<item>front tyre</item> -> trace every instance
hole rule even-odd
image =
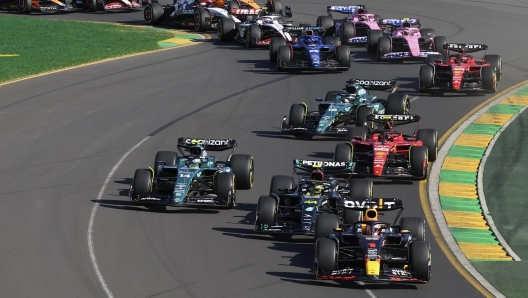
[[[200,8],[195,12],[194,19],[194,27],[196,31],[201,32],[205,32],[211,30],[212,26],[211,21],[212,23],[212,18],[209,11],[206,9]]]
[[[235,154],[237,155],[232,155],[229,164],[229,166],[234,174],[236,179],[236,189],[251,189],[253,185],[254,169],[254,164],[253,157],[249,155],[245,154]]]
[[[236,205],[236,200],[235,179],[235,175],[230,172],[222,172],[217,174],[216,175],[214,181],[214,191],[217,196],[223,198],[227,203],[227,208],[230,209],[234,208]]]

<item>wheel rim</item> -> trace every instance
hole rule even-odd
[[[20,10],[24,11],[26,8],[26,0],[19,0],[18,2]]]
[[[248,48],[252,45],[250,43],[251,35],[250,37],[250,32],[246,32],[246,45]]]
[[[250,177],[250,188],[253,187],[254,171],[254,163],[253,158],[251,158],[250,167],[250,173],[249,171]]]
[[[150,23],[152,19],[152,11],[150,6],[146,6],[144,12],[144,17],[148,24],[149,23]],[[85,6],[89,6],[86,8],[91,8],[91,4]],[[91,3],[91,0],[90,2]]]

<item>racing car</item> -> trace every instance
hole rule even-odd
[[[352,224],[335,227],[330,235],[316,240],[314,265],[313,270],[315,278],[319,280],[344,280],[372,282],[427,283],[431,277],[431,253],[429,243],[425,241],[425,221],[419,217],[402,217],[398,225],[396,224],[404,208],[402,200],[393,198],[347,198],[342,202],[343,208],[363,212],[363,219]],[[378,220],[383,211],[399,211],[393,223],[386,221]],[[335,225],[338,216],[332,215],[328,215],[323,219],[316,219],[328,225]]]
[[[249,48],[269,45],[272,38],[279,38],[287,42],[292,42],[299,36],[300,36],[304,28],[293,26],[293,22],[288,20],[279,13],[271,13],[259,17],[254,21],[237,23],[232,19],[220,19],[217,29],[218,37],[221,41],[236,41],[244,44]],[[291,8],[286,5],[285,12],[287,18],[292,18]]]
[[[419,77],[419,91],[426,92],[435,89],[454,92],[463,91],[483,91],[493,93],[497,91],[497,82],[500,81],[502,74],[502,59],[500,55],[487,54],[488,46],[484,44],[472,44],[451,43],[444,45],[445,55],[432,55],[427,58],[427,65],[421,66]],[[484,56],[479,60],[472,56],[471,53],[485,50]]]
[[[277,70],[283,72],[294,69],[301,70],[326,70],[347,71],[350,67],[350,51],[348,47],[343,45],[326,43],[320,35],[324,32],[324,28],[318,27],[313,27],[303,32],[296,42],[286,45],[279,45],[277,53]],[[272,55],[270,52],[270,60]]]
[[[422,180],[427,178],[428,163],[436,160],[438,148],[438,135],[436,129],[418,129],[421,122],[421,117],[417,115],[368,115],[367,120],[377,124],[375,130],[367,126],[361,127],[351,127],[347,132],[346,143],[336,145],[333,159],[337,162],[355,162],[354,175],[379,178],[414,178]],[[395,131],[394,127],[412,123],[419,123],[413,135],[405,135],[401,132]]]
[[[65,0],[60,1],[58,0],[0,0],[0,10],[16,10],[21,13],[30,14],[34,12],[48,13],[61,12],[68,12],[77,10],[84,11],[97,11],[97,0],[76,0],[72,1],[71,5],[67,5]]]
[[[135,203],[165,208],[165,206],[184,207],[222,207],[230,209],[236,206],[236,189],[250,189],[253,185],[253,176],[254,170],[253,157],[245,154],[232,154],[238,144],[232,139],[206,139],[178,138],[178,146],[180,157],[176,151],[160,151],[156,154],[154,166],[136,170],[133,181],[130,187],[129,198]],[[222,151],[232,149],[226,161],[219,161],[216,157],[209,155],[206,151]],[[184,154],[184,150],[190,151],[188,155]]]
[[[396,20],[382,19],[381,24],[391,24],[393,29],[387,30],[370,30],[367,35],[367,51],[372,54],[376,54],[378,61],[402,60],[403,59],[410,60],[415,59],[424,60],[430,55],[441,54],[443,50],[443,45],[447,43],[445,36],[437,36],[434,29],[427,28],[419,29],[420,22],[416,19],[406,19]]]
[[[328,16],[318,16],[316,25],[326,29],[326,36],[330,36],[334,35],[340,37],[341,44],[346,45],[364,45],[367,41],[367,33],[371,30],[380,30],[380,27],[378,23],[381,19],[380,15],[369,14],[364,5],[358,5],[354,6],[327,6],[327,10]],[[332,12],[347,14],[346,17],[339,19],[334,19]]]
[[[270,194],[259,198],[256,212],[255,231],[270,234],[283,234],[314,235],[315,239],[328,235],[332,232],[332,228],[319,227],[315,220],[318,213],[337,214],[339,218],[349,222],[353,222],[359,219],[357,212],[344,214],[341,210],[337,210],[337,201],[346,196],[363,197],[368,198],[372,197],[372,182],[367,179],[349,179],[353,169],[353,163],[295,159],[294,164],[294,172],[299,181],[296,185],[292,176],[277,175],[272,177],[270,189]],[[302,177],[298,174],[310,172],[309,177]],[[346,181],[346,185],[341,185],[342,180]]]
[[[352,79],[347,81],[345,92],[339,91],[328,91],[324,100],[321,97],[316,99],[319,103],[317,111],[309,111],[307,103],[293,104],[290,109],[289,117],[284,116],[281,128],[282,132],[290,133],[299,137],[316,135],[345,136],[349,128],[348,125],[364,126],[367,121],[367,116],[371,114],[408,114],[410,109],[410,103],[408,94],[398,93],[394,93],[397,88],[397,82],[394,80],[385,81],[379,80],[372,80]],[[368,92],[368,90],[386,90],[391,88],[391,94],[385,99],[378,98],[377,96]]]

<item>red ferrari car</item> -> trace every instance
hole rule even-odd
[[[479,60],[468,54],[475,52],[485,50],[487,54],[488,46],[483,44],[445,44],[443,48],[447,51],[445,55],[429,55],[427,61],[427,65],[423,65],[420,70],[419,81],[419,87],[420,91],[428,91],[434,89],[439,89],[456,92],[459,91],[484,91],[494,93],[497,89],[497,82],[501,79],[502,71],[502,60],[500,55],[485,55]]]
[[[413,135],[405,135],[401,132],[395,131],[394,127],[415,122],[420,125],[421,117],[417,115],[369,115],[366,120],[375,123],[374,130],[367,126],[359,127],[350,127],[347,133],[347,143],[338,144],[335,149],[334,160],[340,162],[355,162],[353,173],[357,175],[378,178],[393,178],[398,177],[423,179],[427,178],[428,163],[436,160],[438,148],[437,130],[433,129],[416,129]]]

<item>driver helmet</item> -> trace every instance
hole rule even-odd
[[[319,181],[323,181],[324,179],[324,173],[322,171],[318,170],[314,170],[310,175],[310,179],[312,180]]]
[[[382,225],[380,224],[374,224],[372,228],[372,234],[370,235],[376,236],[381,234],[382,230]]]
[[[367,16],[363,15],[362,15],[361,16],[360,15],[358,19],[360,20],[358,21],[367,21]]]
[[[411,23],[407,21],[406,21],[402,23],[402,27],[405,28],[410,28],[411,27]]]
[[[364,14],[368,12],[365,10],[366,9],[361,8],[360,7],[357,11],[358,14]]]
[[[200,166],[200,161],[201,163],[200,159],[192,159],[190,163],[190,166],[188,167],[193,168],[199,168]]]
[[[409,36],[410,34],[410,30],[406,29],[404,30],[403,30],[402,34],[405,36]]]
[[[350,103],[350,101],[349,97],[345,96],[342,96],[341,98],[341,102],[344,103]]]
[[[269,24],[273,23],[273,22],[272,18],[266,17],[264,18],[262,18],[262,23],[265,24]]]
[[[312,30],[306,30],[304,35],[309,36],[314,36],[314,31]]]
[[[324,191],[324,186],[322,185],[316,185],[314,186],[313,195],[317,196],[318,195],[322,195]]]

